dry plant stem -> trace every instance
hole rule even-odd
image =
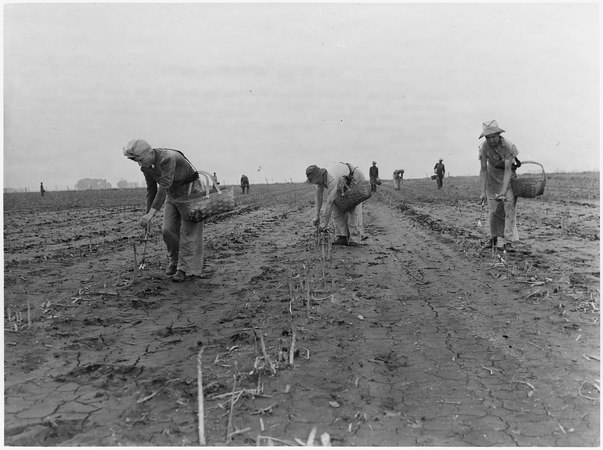
[[[232,427],[232,418],[235,400],[234,399],[234,393],[236,389],[236,375],[233,375],[233,387],[231,401],[228,421],[226,433],[226,442],[229,443],[231,439],[232,435],[230,431]]]
[[[314,446],[314,440],[316,435],[317,429],[315,425],[310,432],[306,444],[306,446]]]
[[[578,392],[579,396],[585,398],[589,400],[597,401],[601,399],[600,398],[596,398],[584,395],[583,393],[582,395],[582,389],[585,385],[589,384],[593,386],[596,390],[600,392],[599,386],[596,385],[596,384],[586,381],[579,387]]]
[[[533,390],[535,391],[535,387],[531,384],[529,382],[521,381],[514,381],[512,382],[517,383],[524,384],[528,386]]]
[[[260,339],[261,347],[264,358],[265,362],[266,361],[270,368],[270,370],[272,374],[276,374],[276,370],[273,363],[266,350],[264,340],[262,335],[261,334],[259,335]]]
[[[325,244],[324,237],[321,236],[320,242],[321,250],[321,258],[323,262],[325,258]]]
[[[254,396],[262,397],[267,398],[271,398],[271,395],[263,395],[263,389],[258,381],[258,387],[255,389],[244,389],[230,393],[218,394],[211,397],[213,399],[217,399],[231,396],[235,396],[235,402],[244,394],[250,394]]]
[[[262,435],[258,436],[258,441],[261,439],[269,440],[276,442],[289,446],[293,446],[297,445],[293,442],[288,441],[268,436],[260,436]]]
[[[306,351],[307,355],[306,354],[306,359],[310,359],[310,352],[308,348],[302,347],[300,346],[299,348]]]
[[[131,244],[133,245],[134,261],[134,277],[136,280],[136,276],[138,269],[137,258],[136,247],[135,243]]]
[[[307,268],[306,277],[306,296],[307,314],[307,318],[310,319],[310,311],[311,307],[310,302],[310,280],[309,267]]]
[[[158,390],[149,395],[138,400],[137,401],[136,403],[139,404],[141,404],[149,400],[155,396],[159,391],[160,390]]]
[[[202,372],[202,360],[203,348],[202,346],[198,353],[197,358],[197,377],[198,399],[198,427],[199,445],[206,445],[205,433],[204,428],[204,410],[203,395]]]
[[[236,435],[239,434],[245,433],[251,430],[251,428],[250,427],[246,427],[248,428],[234,430],[234,431],[230,433],[230,438],[231,438]]]
[[[296,334],[294,329],[292,332],[292,338],[290,350],[289,355],[289,363],[292,367],[294,363],[294,354],[295,350]]]
[[[145,227],[144,238],[144,243],[140,266],[136,266],[142,268],[142,266],[144,263],[146,252],[148,238],[149,230],[149,226],[147,225],[146,229]]]

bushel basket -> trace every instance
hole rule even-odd
[[[543,165],[534,161],[522,161],[522,168],[524,164],[534,164],[539,165],[542,171],[540,174],[528,174],[520,175],[511,180],[511,186],[516,197],[530,198],[534,198],[544,193],[546,181],[546,176]]]
[[[179,211],[183,220],[193,222],[199,222],[207,219],[213,216],[233,210],[235,206],[234,199],[234,191],[232,187],[220,189],[208,172],[198,171],[198,173],[206,178],[206,191],[202,192],[194,193],[188,196],[172,200]],[[216,192],[210,193],[212,186],[215,188]]]
[[[369,181],[363,181],[354,185],[342,194],[338,193],[334,201],[334,203],[339,210],[343,212],[348,212],[357,206],[357,205],[371,197],[371,186]]]

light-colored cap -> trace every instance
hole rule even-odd
[[[137,157],[141,155],[147,151],[152,149],[149,143],[144,140],[140,139],[133,139],[127,143],[127,145],[123,148],[123,152],[126,157],[130,158]]]

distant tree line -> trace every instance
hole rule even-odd
[[[109,189],[113,186],[104,179],[83,178],[78,181],[75,186],[75,190],[90,190],[105,189]]]
[[[130,182],[123,179],[121,179],[121,180],[117,182],[117,188],[122,189],[136,188],[139,186],[137,182]]]

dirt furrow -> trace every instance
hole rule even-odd
[[[598,407],[587,381],[598,378],[597,368],[579,355],[598,345],[586,339],[598,336],[596,324],[554,308],[529,284],[521,284],[488,253],[479,253],[479,232],[456,233],[455,226],[401,204],[398,192],[371,198],[365,205],[365,239],[361,247],[323,249],[315,241],[310,202],[296,195],[309,189],[303,186],[280,197],[295,196],[289,206],[274,197],[271,206],[255,207],[251,196],[238,212],[206,225],[206,274],[184,283],[172,283],[164,277],[165,253],[157,233],[147,248],[146,269],[134,272],[132,234],[112,241],[64,259],[58,252],[40,268],[40,258],[24,258],[9,265],[10,304],[17,305],[21,293],[33,302],[35,330],[6,335],[5,350],[26,347],[5,368],[5,442],[9,445],[197,445],[197,354],[202,347],[206,437],[209,445],[299,444],[316,427],[316,443],[325,432],[333,445],[388,446],[446,445],[463,446],[569,446],[598,444]],[[525,253],[504,256],[513,266],[524,267]],[[35,293],[20,284],[23,277],[36,285]],[[295,334],[293,365],[288,354]],[[583,329],[586,337],[573,339]]]

